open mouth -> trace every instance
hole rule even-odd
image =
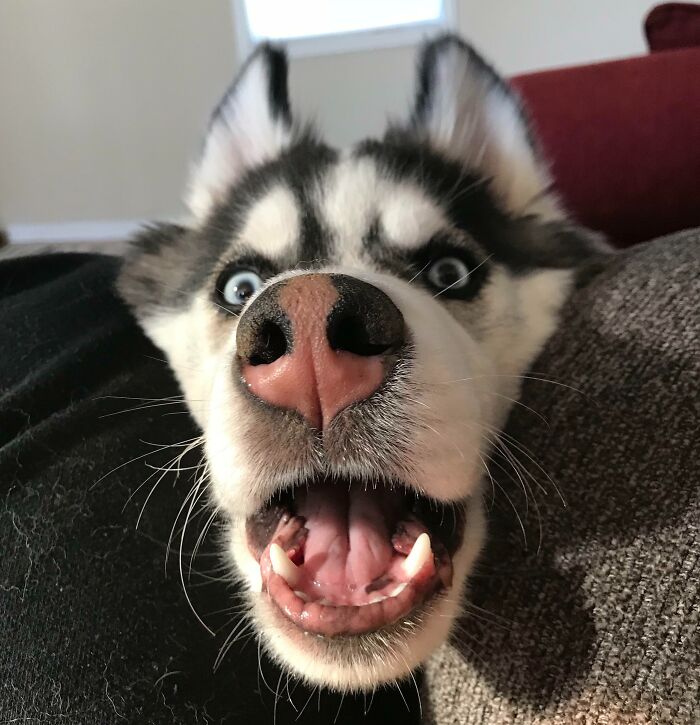
[[[303,631],[328,636],[364,634],[392,624],[418,609],[434,596],[452,584],[452,556],[461,543],[464,529],[465,503],[446,504],[424,496],[398,483],[363,482],[345,479],[313,480],[281,492],[246,521],[248,546],[260,565],[264,590],[283,614]]]

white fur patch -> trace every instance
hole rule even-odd
[[[290,250],[294,242],[298,240],[300,231],[300,216],[298,206],[293,194],[288,188],[282,185],[278,185],[273,188],[261,199],[252,205],[247,217],[239,238],[242,243],[253,248],[271,258],[278,257]]]
[[[211,304],[207,296],[194,297],[190,306],[182,311],[171,313],[159,313],[139,320],[146,333],[166,354],[168,361],[185,395],[190,410],[200,427],[205,428],[209,401],[214,380],[214,370],[219,360],[211,346],[213,342],[207,332],[207,325],[212,316]]]
[[[389,245],[405,249],[415,248],[425,243],[437,232],[449,226],[442,210],[418,185],[407,182],[398,183],[380,174],[373,159],[348,157],[338,164],[324,183],[319,205],[325,223],[337,240],[339,257],[343,264],[354,266],[361,263],[359,257],[364,238],[373,223],[378,222]]]
[[[381,218],[383,230],[390,244],[399,248],[412,249],[422,245],[439,231],[447,228],[448,223],[441,209],[417,186],[408,184],[401,184],[387,191],[381,202]]]
[[[382,181],[379,176],[374,162],[369,158],[356,159],[352,157],[347,157],[339,162],[324,181],[319,202],[320,212],[326,224],[333,230],[338,242],[338,247],[344,251],[348,251],[352,248],[359,248],[362,238],[366,233],[376,215]]]

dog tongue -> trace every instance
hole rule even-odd
[[[306,519],[305,525],[308,531],[304,552],[304,572],[317,595],[338,604],[358,603],[367,598],[365,587],[386,573],[394,555],[389,528],[391,524],[390,508],[382,492],[354,487],[349,491],[340,484],[314,487],[308,490],[298,508],[298,513]]]

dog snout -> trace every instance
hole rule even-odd
[[[347,275],[310,273],[283,280],[271,286],[255,299],[240,319],[237,330],[237,358],[243,381],[254,395],[272,406],[298,411],[314,429],[322,430],[341,411],[353,403],[369,398],[383,383],[400,348],[406,339],[403,315],[389,297],[375,286]]]

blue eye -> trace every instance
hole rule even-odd
[[[240,269],[235,269],[222,282],[219,286],[219,290],[225,304],[230,306],[241,307],[261,288],[263,281],[258,273],[252,270]]]
[[[470,271],[466,263],[459,258],[447,256],[439,259],[432,264],[427,271],[426,276],[429,282],[438,292],[450,290],[458,290],[464,288],[469,284]]]

